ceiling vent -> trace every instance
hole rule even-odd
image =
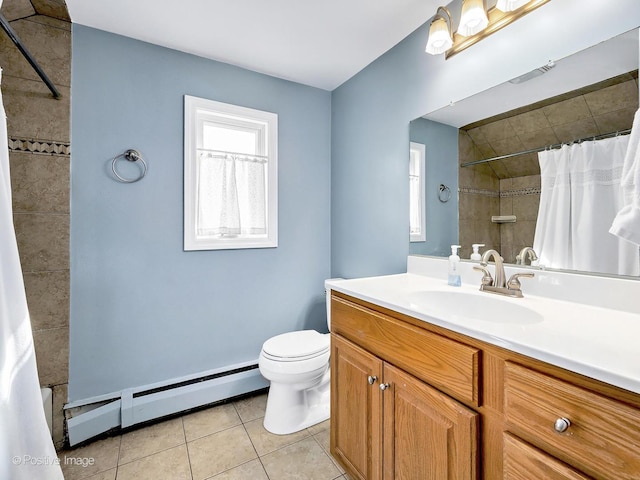
[[[520,84],[546,73],[550,70],[555,67],[555,63],[550,60],[547,64],[520,76],[509,80],[509,83],[516,84]]]

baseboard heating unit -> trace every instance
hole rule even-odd
[[[113,429],[130,427],[135,425],[266,388],[270,383],[260,374],[257,361],[234,365],[219,369],[157,383],[124,390],[120,392],[93,397],[64,405],[70,447]]]

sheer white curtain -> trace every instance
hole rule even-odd
[[[63,480],[63,475],[57,461],[56,454],[45,419],[39,385],[31,327],[13,223],[11,191],[9,167],[6,118],[0,95],[0,478],[15,480]]]
[[[258,235],[267,233],[266,202],[266,160],[258,157],[231,155],[215,155],[201,152],[198,175],[197,235]]]
[[[629,136],[618,136],[612,138],[564,146],[559,149],[540,152],[539,157],[541,172],[541,196],[533,247],[540,259],[540,264],[549,267],[628,275],[640,275],[640,255],[637,247],[609,233],[612,220],[623,205],[623,197],[620,185],[624,158],[629,140]]]

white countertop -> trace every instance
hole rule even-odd
[[[405,273],[394,275],[345,280],[327,280],[326,287],[468,336],[640,394],[640,314],[636,313],[527,294],[527,279],[522,279],[524,298],[511,298],[479,291],[479,281],[474,285],[464,282],[460,288],[447,285],[446,280],[422,274]],[[462,318],[447,313],[440,308],[430,308],[427,303],[414,301],[423,291],[448,292],[454,291],[471,295],[489,296],[527,308],[543,316],[543,320],[536,323],[508,323]],[[640,281],[634,289],[640,296]]]

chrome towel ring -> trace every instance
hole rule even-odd
[[[448,202],[451,196],[451,191],[449,187],[444,184],[439,184],[438,198],[440,202],[444,203]]]
[[[112,163],[112,171],[115,176],[117,180],[123,183],[134,183],[144,178],[147,172],[147,164],[138,150],[129,149],[124,152],[120,154],[113,158]],[[140,175],[136,178],[132,179],[128,179],[120,175],[117,171],[116,166],[117,160],[121,157],[125,159],[130,162],[136,162],[140,161],[141,167],[141,171]]]

